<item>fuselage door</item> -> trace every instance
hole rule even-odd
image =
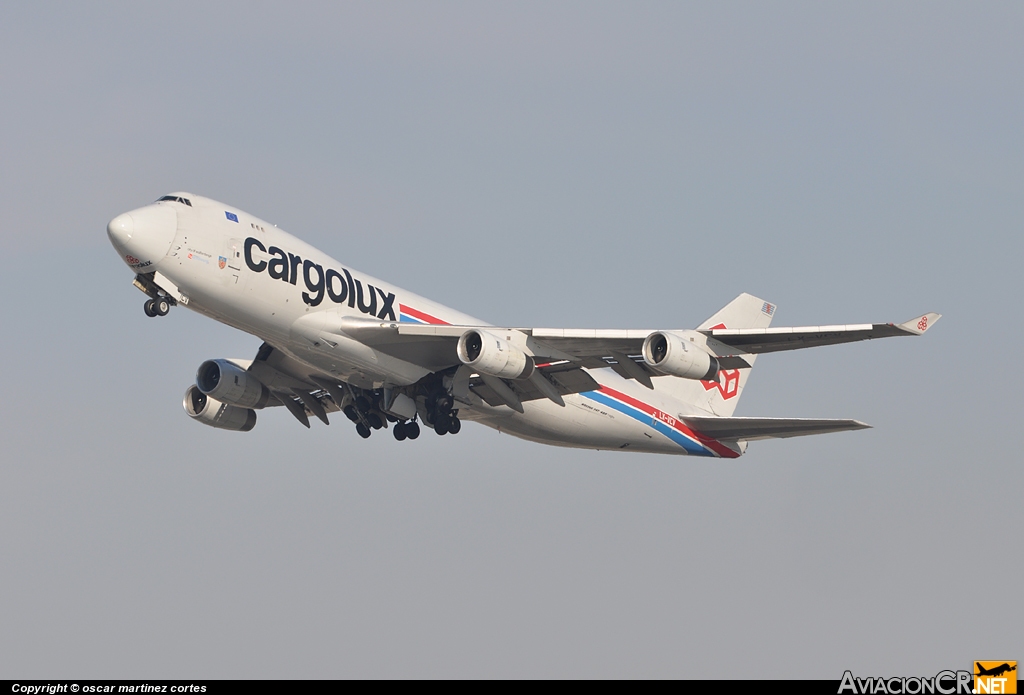
[[[227,240],[225,251],[225,255],[218,258],[218,263],[228,274],[228,285],[240,285],[244,283],[244,275],[242,271],[244,245],[244,240],[240,238],[231,238]]]

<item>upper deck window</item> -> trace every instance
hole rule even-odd
[[[160,198],[157,202],[166,201],[179,202],[191,207],[192,205],[189,199],[181,197],[168,195]]]

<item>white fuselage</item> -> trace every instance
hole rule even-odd
[[[330,313],[359,319],[480,326],[487,323],[352,269],[270,223],[242,211],[202,197],[181,193],[180,200],[165,200],[115,218],[110,227],[111,242],[135,273],[156,273],[156,283],[182,305],[255,336],[315,371],[330,374],[343,381],[365,389],[411,385],[430,373],[426,368],[377,351],[353,339],[319,340],[319,328]],[[685,416],[714,414],[657,389],[651,390],[606,368],[590,371],[601,390],[566,396],[564,408],[546,399],[525,402],[522,415],[506,406],[492,407],[477,398],[472,404],[460,403],[460,416],[522,438],[549,444],[572,447],[734,457],[741,451],[694,435],[679,420]]]

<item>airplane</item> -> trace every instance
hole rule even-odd
[[[777,306],[744,292],[695,329],[618,330],[495,326],[352,269],[270,223],[234,207],[187,192],[177,192],[111,219],[106,231],[115,250],[134,273],[133,285],[147,295],[143,310],[149,317],[166,316],[173,306],[184,307],[262,339],[254,359],[210,359],[201,364],[182,401],[189,418],[224,430],[251,431],[259,410],[280,405],[308,429],[312,416],[329,425],[329,413],[342,412],[362,438],[389,427],[397,441],[417,439],[423,426],[441,435],[458,433],[466,419],[520,438],[563,447],[738,458],[752,441],[863,429],[870,426],[851,419],[733,417],[758,354],[887,337],[923,335],[941,316],[931,312],[899,324],[888,323],[770,328]]]
[[[1011,666],[1010,663],[1004,663],[998,666],[988,669],[981,666],[979,662],[976,662],[976,667],[977,671],[976,676],[989,676],[998,677],[1008,672],[1016,670],[1016,664]]]

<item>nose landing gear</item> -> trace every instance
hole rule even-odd
[[[133,285],[148,296],[144,304],[144,311],[148,317],[165,316],[177,302],[169,296],[168,292],[154,282],[155,273],[149,273],[136,275]]]
[[[147,300],[144,304],[144,312],[148,317],[164,316],[168,314],[171,306],[170,301],[165,297],[159,296],[155,298]]]

